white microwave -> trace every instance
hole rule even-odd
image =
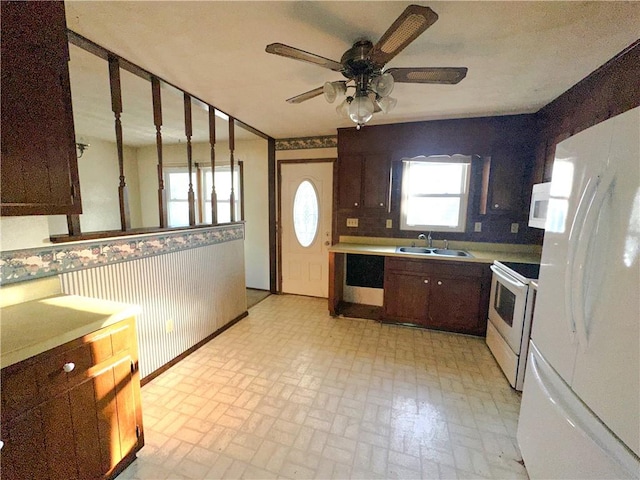
[[[542,183],[533,185],[530,208],[528,225],[531,227],[545,229],[546,220],[549,202],[551,182]]]

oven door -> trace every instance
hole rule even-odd
[[[492,265],[491,269],[493,273],[490,298],[489,315],[489,320],[505,340],[516,355],[520,353],[526,304],[528,285],[525,284],[512,277],[498,267]]]

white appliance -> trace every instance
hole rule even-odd
[[[491,268],[493,273],[490,297],[489,314],[487,326],[486,342],[512,387],[518,390],[522,390],[523,386],[531,323],[535,298],[535,290],[531,287],[531,283],[538,278],[540,264],[495,261]]]
[[[528,226],[543,229],[544,230],[547,216],[550,193],[551,182],[542,183],[533,185],[532,192],[529,216]]]
[[[538,290],[517,437],[527,471],[532,479],[575,478],[640,478],[640,111],[639,107],[578,133],[557,145],[553,171],[548,217],[545,233]]]

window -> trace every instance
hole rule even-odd
[[[229,165],[215,167],[215,187],[217,199],[217,219],[218,223],[227,223],[231,221],[230,203],[231,183],[231,169]],[[203,203],[204,223],[208,224],[212,223],[211,212],[211,200],[212,182],[211,167],[202,167],[203,177]],[[240,189],[241,181],[241,170],[239,166],[235,164],[234,172],[235,221],[241,220],[241,210],[240,205],[241,193]]]
[[[293,208],[293,219],[294,231],[297,239],[302,247],[309,247],[313,242],[316,236],[318,230],[319,212],[319,205],[317,193],[311,182],[305,179],[298,187],[294,197]]]
[[[189,186],[189,176],[187,167],[171,167],[164,169],[165,175],[165,187],[167,194],[167,204],[168,224],[170,227],[189,226],[189,221],[188,190]],[[195,183],[195,174],[192,179]],[[195,193],[197,199],[197,190]],[[194,191],[196,190],[194,183]]]
[[[403,160],[402,190],[400,228],[404,230],[423,230],[461,232],[465,230],[466,215],[468,198],[471,156],[454,155],[452,156],[441,156],[419,157]]]
[[[169,227],[189,226],[188,192],[189,180],[187,167],[167,167],[164,169],[165,175],[165,188],[167,192],[167,203],[168,223]],[[201,218],[199,223],[212,224],[211,205],[212,177],[210,167],[197,167],[192,173],[192,180],[195,198],[196,219]],[[215,166],[215,181],[217,200],[217,223],[227,223],[231,221],[230,203],[231,181],[231,171],[230,166]],[[240,189],[241,181],[241,167],[234,165],[235,220],[241,220],[241,193]]]

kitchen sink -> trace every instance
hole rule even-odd
[[[422,254],[431,254],[433,250],[425,247],[397,247],[396,249],[396,253],[401,253]]]
[[[416,254],[429,255],[439,256],[462,257],[472,257],[471,254],[463,250],[448,249],[444,249],[421,247],[401,246],[403,247],[396,247],[396,253]]]
[[[472,255],[467,252],[462,250],[446,249],[433,249],[432,254],[444,256],[468,257],[472,257]]]

